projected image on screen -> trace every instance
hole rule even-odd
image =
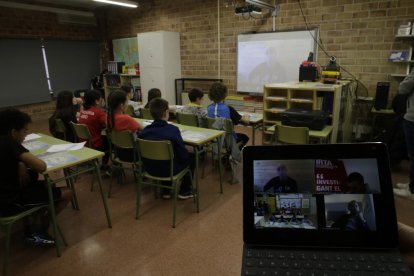
[[[314,40],[308,31],[292,31],[290,32],[281,32],[238,35],[238,42],[237,82],[237,91],[241,92],[258,93],[263,93],[263,84],[285,82],[298,80],[299,68],[302,61],[307,59],[309,52],[316,52]],[[311,30],[312,33],[316,38],[317,30]]]

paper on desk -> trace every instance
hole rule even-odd
[[[44,161],[49,169],[57,166],[66,164],[79,160],[79,158],[66,152],[58,152],[50,153],[47,152],[40,155],[37,155],[37,157]]]
[[[24,141],[22,144],[26,149],[30,151],[34,151],[42,149],[49,147],[49,144],[40,141],[34,140],[30,140],[28,141]]]
[[[23,142],[25,142],[36,139],[41,138],[41,136],[37,134],[33,133],[32,133],[28,135],[27,135],[24,140]]]
[[[211,135],[211,133],[203,132],[199,132],[195,131],[185,130],[186,131],[182,131],[181,134],[183,138],[183,140],[192,141],[194,142],[201,141],[207,138]]]
[[[46,151],[52,153],[54,152],[69,151],[71,151],[78,150],[83,148],[86,142],[85,140],[84,142],[78,143],[61,144],[55,145],[53,145]]]

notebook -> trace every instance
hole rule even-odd
[[[412,275],[411,271],[403,261],[398,250],[398,232],[387,149],[383,143],[359,143],[357,144],[325,144],[303,145],[257,146],[245,147],[243,151],[243,235],[244,241],[242,275],[323,275]]]

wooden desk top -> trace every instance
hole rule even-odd
[[[48,164],[47,170],[42,174],[47,174],[51,172],[74,166],[100,157],[104,156],[105,153],[85,147],[81,149],[72,151],[65,151],[54,153],[46,153],[47,149],[52,145],[63,144],[68,144],[69,142],[55,138],[51,136],[39,133],[37,134],[41,136],[40,138],[31,140],[24,143],[31,144],[37,143],[38,147],[29,151],[37,156]],[[48,165],[52,163],[56,165],[50,166]]]
[[[249,123],[253,124],[257,124],[263,121],[263,114],[261,113],[242,112],[238,111],[239,114],[243,116],[243,115],[247,114],[249,117]]]
[[[188,126],[175,123],[171,123],[176,126],[180,129],[184,142],[189,145],[196,146],[203,145],[220,136],[225,134],[226,131],[203,128]],[[145,127],[146,126],[152,123],[152,120],[147,120],[139,118],[133,118]]]

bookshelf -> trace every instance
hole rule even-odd
[[[340,84],[330,85],[324,84],[317,82],[311,82],[293,83],[277,83],[267,84],[264,86],[263,109],[263,144],[269,144],[272,138],[273,132],[267,130],[269,127],[281,122],[282,112],[290,108],[299,108],[315,110],[323,110],[329,113],[329,120],[328,124],[334,126],[331,138],[331,143],[342,141],[342,137],[346,136],[343,132],[353,128],[343,123],[348,121],[346,109],[348,94],[346,91],[348,88],[348,82],[344,82]]]
[[[406,44],[407,44],[408,42],[409,46],[408,50],[400,51],[401,52],[407,52],[407,59],[399,60],[392,60],[390,57],[390,62],[397,63],[406,67],[402,68],[405,72],[403,73],[398,73],[390,74],[390,76],[399,79],[401,79],[405,77],[413,70],[414,64],[413,45],[414,47],[414,34],[410,34],[412,35],[396,35],[395,38],[402,41]],[[395,51],[393,52],[397,52],[399,51]]]
[[[133,100],[138,102],[142,102],[142,95],[141,90],[140,77],[139,75],[125,74],[107,74],[105,75],[104,76],[104,85],[105,97],[105,101],[107,101],[108,96],[112,91],[120,89],[122,85],[127,85],[131,84],[133,86],[134,90],[134,96]]]

